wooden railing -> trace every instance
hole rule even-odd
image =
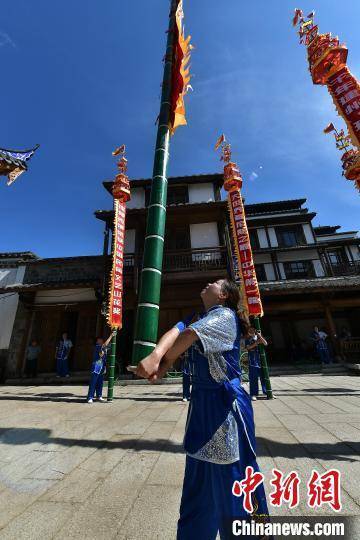
[[[226,268],[227,264],[227,255],[225,247],[220,247],[216,248],[209,248],[182,250],[170,251],[164,251],[163,270],[165,272],[193,271],[196,270],[211,270],[219,268]],[[142,261],[142,255],[137,257],[135,254],[126,254],[124,257],[124,273],[133,271],[134,267],[140,268]]]
[[[340,350],[343,357],[349,362],[356,363],[360,363],[360,338],[351,338],[344,340],[340,340]]]
[[[352,262],[348,262],[344,263],[333,264],[328,268],[327,266],[328,276],[333,276],[337,277],[341,276],[360,275],[360,261],[356,261]]]

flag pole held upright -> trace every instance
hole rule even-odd
[[[190,38],[185,40],[181,23],[183,15],[182,8],[182,0],[171,0],[171,4],[166,53],[164,61],[164,69],[160,110],[158,124],[150,200],[147,210],[147,223],[136,320],[134,338],[132,364],[136,365],[154,349],[157,340],[164,243],[166,216],[167,192],[167,173],[169,157],[170,136],[178,125],[186,124],[183,102],[190,78],[188,64],[190,53]]]
[[[116,349],[117,333],[122,327],[123,299],[123,264],[125,232],[126,202],[130,200],[130,185],[129,180],[126,174],[127,170],[127,160],[125,157],[125,144],[113,151],[113,156],[120,156],[117,164],[118,170],[112,189],[114,201],[114,227],[113,236],[112,267],[109,297],[109,301],[107,321],[112,331],[111,348],[108,364],[108,385],[107,402],[113,401],[113,394],[115,377]]]
[[[231,148],[230,144],[226,142],[224,134],[218,140],[216,144],[215,149],[221,148],[222,152],[221,160],[224,161],[224,183],[223,187],[228,194],[228,207],[230,215],[232,238],[238,265],[240,281],[240,287],[242,299],[242,309],[246,317],[252,316],[256,330],[261,331],[260,322],[259,317],[263,315],[263,311],[260,293],[256,275],[255,268],[247,225],[243,201],[241,193],[242,183],[242,178],[236,163],[231,161]],[[273,398],[265,350],[264,346],[260,343],[259,347],[261,366],[265,381],[267,397],[269,399]]]

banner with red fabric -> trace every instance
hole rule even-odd
[[[228,202],[233,232],[233,238],[238,259],[239,264],[239,268],[242,278],[243,285],[248,306],[248,311],[250,316],[263,316],[262,304],[255,269],[249,235],[246,222],[245,211],[241,194],[240,189],[235,189],[228,192]]]
[[[123,299],[123,266],[124,252],[126,203],[116,199],[114,201],[114,214],[115,212],[114,223],[113,256],[113,263],[110,290],[110,296],[108,322],[111,327],[112,328],[122,329],[122,313],[123,309],[122,305]]]

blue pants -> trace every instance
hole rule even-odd
[[[255,367],[250,364],[249,367],[249,377],[250,395],[253,396],[258,396],[259,392],[259,377],[261,383],[262,391],[265,395],[266,394],[266,390],[265,379],[264,379],[261,367]]]
[[[331,358],[330,353],[328,348],[327,347],[325,348],[318,348],[317,351],[319,355],[321,363],[329,364],[331,362]]]
[[[68,361],[67,357],[66,359],[57,358],[57,374],[62,377],[69,375]]]
[[[102,397],[103,383],[103,381],[104,375],[102,374],[91,373],[91,377],[89,387],[87,399],[93,399],[96,392],[96,398]]]
[[[183,372],[182,384],[183,390],[183,398],[190,399],[190,389],[191,383],[190,374]]]
[[[228,465],[220,465],[195,459],[187,456],[183,489],[177,533],[177,540],[215,540],[219,530],[221,540],[228,540],[234,538],[231,531],[232,519],[237,518],[247,519],[248,515],[244,509],[242,497],[235,497],[232,493],[232,487],[235,480],[241,480],[244,476],[244,469],[239,461]],[[259,486],[256,491],[259,514],[268,514],[263,486]],[[252,466],[258,471],[255,461]]]

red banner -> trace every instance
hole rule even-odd
[[[110,290],[110,296],[108,322],[111,327],[119,329],[122,328],[122,318],[123,286],[123,267],[124,249],[125,227],[126,203],[115,198],[114,203],[115,216],[114,221],[113,261]]]
[[[348,127],[354,145],[360,148],[360,85],[356,78],[352,75],[347,66],[344,66],[334,74],[328,78],[327,83],[328,89],[334,101],[336,107],[339,113],[344,119]]]
[[[239,264],[239,269],[241,273],[250,316],[262,316],[263,312],[260,294],[256,275],[251,246],[245,216],[245,212],[240,190],[237,189],[229,192],[228,199],[229,208],[233,230],[233,237]]]

